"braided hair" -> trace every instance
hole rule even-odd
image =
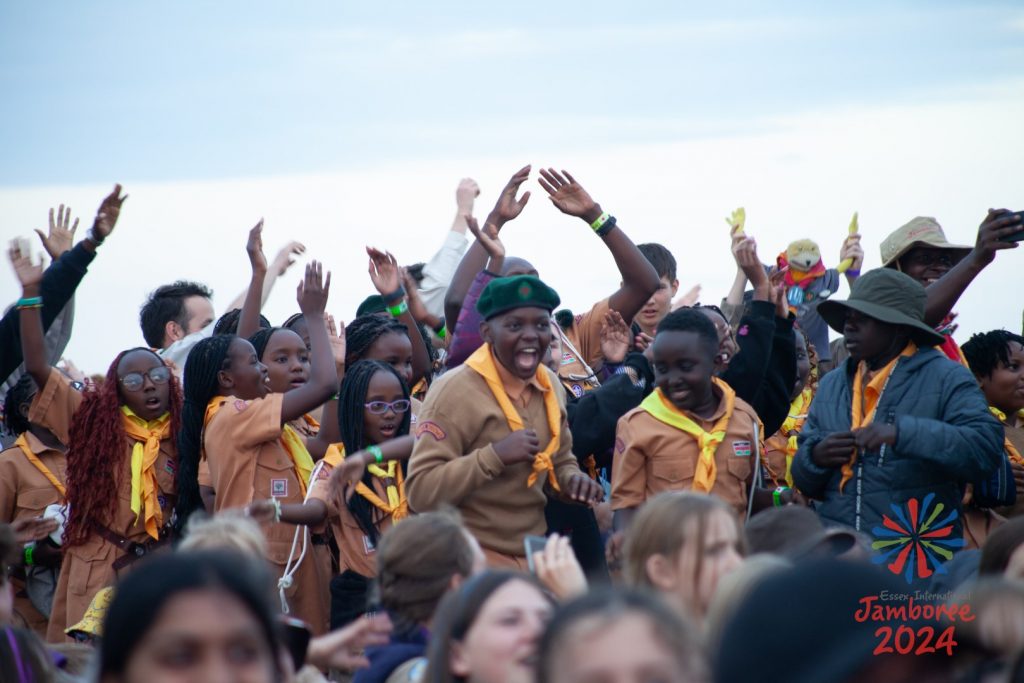
[[[253,333],[248,339],[255,349],[257,357],[262,360],[264,352],[273,334],[278,331],[287,328],[283,327],[268,327],[260,329]]]
[[[123,423],[117,370],[122,359],[128,354],[139,351],[151,354],[163,363],[162,359],[148,348],[134,348],[122,352],[112,361],[102,384],[88,386],[82,396],[82,402],[72,418],[69,435],[66,476],[67,500],[70,510],[64,535],[64,549],[83,544],[94,532],[94,524],[107,525],[114,516],[118,503],[117,490],[128,468],[123,466],[127,439]],[[182,409],[182,396],[180,384],[172,372],[169,381],[169,405],[171,434],[180,429]]]
[[[1024,346],[1024,337],[1005,330],[994,330],[984,333],[974,334],[961,348],[970,369],[976,377],[991,377],[992,373],[1001,365],[1007,365],[1009,361],[1009,344],[1015,342]]]
[[[10,436],[17,436],[28,430],[30,425],[26,417],[21,414],[20,407],[31,401],[37,390],[35,383],[29,374],[25,373],[21,376],[16,384],[10,388],[4,399],[3,410],[3,421],[5,429]]]
[[[213,335],[226,335],[236,334],[240,320],[241,313],[241,309],[235,308],[221,316],[214,325]],[[269,320],[261,314],[258,315],[259,320],[258,324],[260,328],[266,328],[271,326]]]
[[[205,412],[208,403],[219,391],[218,373],[225,369],[231,344],[239,337],[232,335],[219,335],[203,339],[194,346],[187,357],[184,379],[185,389],[184,402],[181,413],[181,426],[178,432],[178,493],[175,528],[178,532],[184,528],[189,516],[203,507],[198,485],[198,467],[201,454]]]
[[[370,383],[374,375],[380,372],[390,373],[398,380],[402,388],[403,398],[410,399],[410,391],[405,381],[393,367],[380,361],[365,360],[357,362],[347,369],[339,391],[338,419],[346,454],[356,453],[369,445],[365,431],[365,405]],[[370,541],[375,544],[379,534],[373,519],[374,506],[362,496],[354,495],[346,504],[361,529]],[[403,414],[396,436],[404,436],[410,432],[411,410]],[[372,488],[373,476],[368,469],[363,476],[363,483]],[[397,464],[405,475],[404,463]]]
[[[373,344],[382,336],[389,333],[400,333],[409,336],[409,331],[407,326],[388,316],[372,314],[356,317],[345,329],[346,345],[346,356],[345,363],[348,367],[363,359]]]

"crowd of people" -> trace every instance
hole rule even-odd
[[[618,272],[608,272],[608,294],[582,313],[561,308],[558,273],[541,275],[525,257],[507,254],[500,235],[529,205],[530,165],[514,173],[481,224],[474,216],[477,183],[460,181],[455,219],[436,254],[426,263],[402,264],[389,252],[367,247],[370,283],[348,274],[343,286],[373,291],[352,315],[332,309],[329,254],[313,255],[298,279],[295,314],[275,325],[260,313],[271,289],[306,249],[293,241],[268,261],[260,222],[247,235],[251,281],[219,318],[204,283],[179,281],[139,295],[142,345],[127,342],[102,375],[87,376],[61,356],[72,333],[76,289],[117,228],[125,199],[120,186],[104,199],[86,236],[75,244],[77,222],[62,205],[39,236],[51,260],[46,268],[27,239],[12,241],[8,258],[22,294],[0,320],[4,446],[0,459],[0,680],[7,682],[275,681],[442,682],[1024,681],[1024,336],[1003,329],[958,335],[953,307],[986,265],[1024,238],[1022,213],[989,209],[971,246],[950,244],[935,218],[915,217],[880,243],[882,267],[861,273],[865,253],[854,221],[835,270],[814,261],[818,245],[802,239],[766,263],[739,210],[729,219],[736,281],[719,305],[697,303],[696,289],[681,295],[675,257],[664,244],[637,243],[569,172],[541,168],[537,180],[554,207],[606,245]]]

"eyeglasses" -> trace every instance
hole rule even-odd
[[[153,368],[146,373],[129,373],[119,379],[125,390],[134,392],[142,389],[146,376],[155,384],[163,384],[168,382],[171,374],[170,369],[165,366],[158,366]]]
[[[396,414],[401,414],[406,412],[410,409],[411,403],[408,399],[401,399],[393,402],[374,401],[364,404],[365,408],[372,414],[377,415],[384,415],[389,409]]]

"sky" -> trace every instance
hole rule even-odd
[[[774,2],[358,3],[179,2],[169,6],[122,2],[0,3],[0,239],[27,236],[45,224],[48,208],[66,202],[87,226],[102,197],[116,181],[130,194],[116,231],[97,257],[77,296],[76,333],[66,353],[85,369],[102,372],[118,350],[141,343],[137,309],[153,288],[182,277],[212,285],[218,312],[247,284],[246,233],[263,216],[268,257],[289,239],[299,239],[336,274],[329,309],[345,321],[369,290],[364,244],[390,249],[405,263],[426,260],[442,242],[455,212],[454,191],[460,177],[472,176],[483,188],[474,213],[483,218],[509,175],[526,163],[569,169],[635,241],[660,241],[676,253],[682,289],[700,282],[705,302],[722,298],[734,274],[724,216],[742,205],[766,263],[793,240],[810,236],[820,242],[826,265],[834,265],[851,213],[859,211],[868,267],[879,265],[878,246],[885,235],[917,215],[936,216],[952,242],[971,244],[988,207],[1024,208],[1024,7],[1018,2],[868,2],[855,3]],[[607,252],[580,221],[560,215],[547,201],[533,174],[532,198],[523,216],[502,233],[510,252],[529,257],[572,309],[584,309],[616,288],[619,277]],[[962,342],[970,332],[1021,325],[1020,277],[1024,251],[1006,251],[979,278],[959,304]],[[276,323],[295,311],[296,268],[276,288],[264,311]],[[9,268],[0,278],[0,301],[16,300],[19,289]]]

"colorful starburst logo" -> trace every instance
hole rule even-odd
[[[915,498],[908,499],[903,507],[893,503],[889,505],[895,516],[895,521],[887,515],[883,515],[883,525],[872,530],[876,538],[871,547],[880,553],[872,560],[877,564],[885,564],[890,571],[897,575],[903,575],[908,584],[916,578],[926,579],[936,573],[944,573],[943,563],[951,559],[955,550],[964,547],[963,538],[951,538],[955,529],[954,523],[959,515],[957,510],[953,509],[943,516],[946,506],[942,503],[931,506],[936,494],[930,493],[921,501]]]

